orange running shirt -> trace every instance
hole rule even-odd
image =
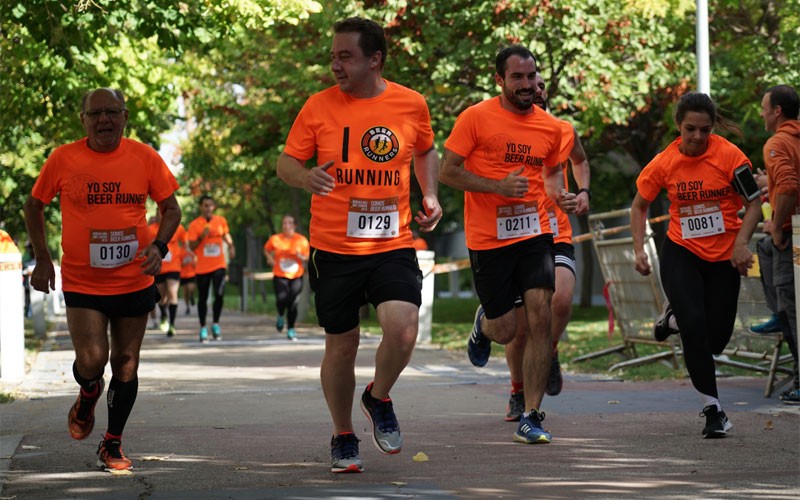
[[[548,198],[547,210],[555,243],[572,243],[572,229],[568,214],[564,212],[554,203]],[[574,130],[572,124],[565,120],[558,120],[562,128],[562,139],[559,157],[559,160],[562,164],[565,188],[569,191],[568,173],[569,167],[569,157],[572,151],[575,141]]]
[[[181,268],[181,259],[183,252],[182,245],[186,245],[186,230],[181,223],[176,230],[172,238],[168,243],[169,252],[163,260],[160,274],[165,274],[171,272],[180,272]]]
[[[135,292],[152,285],[154,277],[143,274],[137,254],[150,244],[151,240],[147,227],[145,200],[149,196],[158,203],[169,197],[178,188],[178,184],[164,162],[155,150],[149,146],[123,137],[119,147],[111,153],[101,153],[91,150],[84,139],[56,148],[46,161],[32,190],[32,196],[47,205],[59,193],[62,212],[62,243],[63,257],[61,267],[63,290],[94,295],[114,295]]]
[[[743,164],[752,165],[747,157],[734,145],[719,135],[710,134],[707,149],[701,156],[686,156],[679,151],[680,137],[675,140],[643,169],[637,180],[637,189],[643,198],[652,202],[663,188],[667,189],[668,198],[670,202],[670,221],[667,235],[675,243],[683,246],[702,259],[713,262],[731,259],[735,239],[741,225],[737,212],[743,207],[743,200],[732,187],[733,171]]]
[[[304,162],[316,155],[316,165],[331,161],[335,162],[327,171],[334,179],[336,186],[327,196],[312,195],[311,208],[310,238],[312,246],[326,251],[343,254],[369,255],[412,246],[410,196],[410,167],[414,152],[425,153],[433,146],[434,137],[430,124],[430,115],[424,98],[417,92],[386,80],[386,88],[377,98],[357,99],[342,92],[337,85],[311,96],[299,113],[288,136],[284,153]]]
[[[274,252],[274,258],[273,273],[274,277],[293,279],[301,277],[304,273],[303,260],[307,260],[309,256],[309,241],[302,235],[295,233],[290,237],[285,236],[282,232],[271,236],[263,247],[266,252]],[[303,255],[303,259],[299,258],[298,254]]]
[[[225,256],[223,250],[224,241],[222,237],[230,232],[227,221],[223,216],[213,215],[208,222],[203,216],[199,216],[190,223],[188,230],[188,240],[193,241],[198,240],[206,227],[209,227],[209,234],[203,238],[200,243],[194,250],[196,257],[196,274],[207,274],[217,270],[226,268]]]
[[[529,178],[529,190],[523,198],[509,198],[495,193],[465,192],[464,223],[467,247],[472,250],[493,249],[551,232],[546,206],[549,199],[545,191],[542,170],[544,166],[552,167],[559,164],[562,133],[558,120],[539,108],[529,115],[518,115],[502,108],[499,96],[469,107],[457,119],[452,132],[445,144],[446,148],[465,158],[465,169],[485,178],[500,180],[524,166],[523,174]]]

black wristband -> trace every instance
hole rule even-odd
[[[590,189],[586,188],[582,188],[578,190],[577,194],[584,192],[586,193],[590,201],[592,197]]]
[[[169,250],[167,244],[159,240],[154,240],[151,245],[154,245],[158,248],[161,255],[162,259],[168,254]]]

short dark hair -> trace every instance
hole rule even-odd
[[[113,94],[122,104],[123,110],[125,107],[125,98],[123,94],[120,90],[111,88],[98,88],[84,93],[81,100],[81,112],[84,112],[86,103],[90,95],[99,90],[105,90]]]
[[[201,196],[198,203],[200,205],[202,205],[204,201],[209,200],[213,203],[215,203],[215,202],[214,198],[210,195],[209,194],[205,194]]]
[[[369,57],[379,51],[381,54],[381,61],[380,66],[382,70],[387,54],[387,46],[385,33],[382,27],[372,20],[358,17],[351,17],[339,21],[334,24],[333,29],[336,34],[343,33],[359,33],[359,37],[358,44],[365,56]]]
[[[768,89],[765,93],[769,95],[769,102],[772,107],[781,106],[781,113],[786,119],[797,120],[800,113],[800,98],[794,88],[788,85],[776,85]]]
[[[519,56],[524,59],[533,59],[538,70],[538,63],[535,57],[531,51],[522,45],[512,45],[501,50],[497,53],[495,61],[496,71],[501,77],[505,77],[505,73],[507,69],[507,59],[513,55]]]

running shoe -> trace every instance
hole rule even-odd
[[[363,471],[363,466],[359,454],[359,440],[354,433],[345,433],[331,438],[331,473],[359,473]]]
[[[558,358],[558,351],[556,351],[553,356],[553,357],[545,391],[547,395],[554,396],[558,395],[562,391],[563,385],[563,379]]]
[[[749,331],[756,334],[763,335],[771,334],[781,332],[782,330],[781,328],[782,324],[781,320],[778,314],[773,313],[770,318],[770,319],[763,323],[756,325],[750,326]]]
[[[550,443],[552,438],[551,434],[543,429],[542,422],[545,417],[545,413],[534,409],[526,416],[524,414],[520,420],[519,426],[513,438],[515,441],[527,444],[543,444]]]
[[[103,392],[104,386],[104,381],[101,377],[96,384],[96,397],[87,398],[80,394],[68,413],[68,428],[72,439],[81,440],[89,436],[93,428],[95,421],[94,412],[96,404]]]
[[[287,331],[287,338],[292,341],[297,341],[297,336],[296,332],[294,328],[289,328]]]
[[[469,360],[474,366],[481,367],[485,366],[491,354],[491,340],[485,337],[482,332],[480,324],[480,320],[485,314],[481,305],[479,305],[476,310],[473,329],[468,341],[467,351]]]
[[[712,404],[704,408],[700,415],[706,417],[706,424],[702,432],[703,438],[721,438],[726,436],[728,430],[732,429],[732,425],[723,411],[719,410],[717,406]]]
[[[524,412],[525,408],[524,393],[521,391],[515,393],[511,393],[507,408],[508,411],[504,421],[511,422],[515,422],[520,420]]]
[[[393,410],[393,404],[390,398],[380,400],[372,397],[370,392],[373,385],[372,381],[366,388],[361,398],[361,406],[362,410],[369,420],[373,428],[372,436],[374,444],[382,453],[389,454],[395,454],[401,452],[402,442],[402,438],[397,419]]]
[[[116,470],[128,470],[132,469],[132,462],[124,456],[121,446],[120,440],[116,439],[105,439],[100,442],[97,452],[98,456],[97,465],[107,471]]]
[[[784,392],[780,394],[780,399],[784,404],[795,405],[800,405],[800,389],[792,389]]]
[[[170,325],[168,330],[167,333],[167,337],[173,337],[176,333],[176,329],[174,325]]]
[[[209,342],[208,341],[208,331],[206,327],[201,327],[200,331],[199,332],[199,341],[205,343]]]
[[[284,327],[284,319],[283,317],[279,315],[276,319],[276,328],[278,332],[282,332]]]
[[[662,342],[666,340],[670,335],[679,334],[679,331],[669,326],[670,320],[674,315],[670,303],[665,301],[665,307],[663,312],[656,320],[654,328],[654,336],[657,341]]]
[[[163,332],[167,332],[169,328],[169,323],[167,319],[166,318],[162,318],[160,322],[159,329]]]
[[[219,325],[217,324],[213,324],[212,327],[212,331],[213,339],[219,341],[217,340],[221,340],[221,330]]]

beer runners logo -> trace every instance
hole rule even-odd
[[[399,152],[399,144],[396,135],[389,129],[385,127],[374,127],[367,130],[361,138],[361,149],[363,153],[369,160],[380,163],[388,162],[397,156]]]

